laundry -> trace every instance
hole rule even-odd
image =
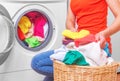
[[[87,62],[92,66],[97,66],[106,65],[109,61],[107,57],[107,53],[102,49],[100,47],[100,42],[94,42],[84,45],[80,46],[77,48],[75,48],[85,56]],[[88,61],[89,59],[89,63]]]
[[[31,27],[25,35],[24,34],[25,38],[27,38],[32,37],[34,32],[34,26],[33,23]]]
[[[52,60],[55,59],[60,61],[64,61],[63,60],[65,57],[67,51],[68,53],[68,48],[67,50],[66,46],[63,45],[59,48],[54,50],[54,54],[50,55],[50,59]]]
[[[73,64],[82,65],[82,63],[78,61],[80,61],[80,57],[82,59],[83,63],[87,63],[91,66],[100,66],[112,63],[114,61],[112,57],[109,56],[108,58],[108,55],[104,49],[101,49],[100,46],[100,42],[93,42],[83,45],[82,45],[78,47],[75,46],[74,42],[72,42],[66,45],[64,45],[57,49],[55,49],[54,54],[53,54],[49,57],[53,60],[54,59],[61,61],[66,63],[64,64]],[[67,55],[68,54],[70,55]]]
[[[34,37],[27,38],[26,37],[25,42],[27,42],[29,46],[30,47],[32,47],[33,48],[38,46],[42,43],[37,39],[39,38],[32,36]]]
[[[107,43],[106,44],[104,48],[104,50],[107,54],[107,57],[111,57],[111,54],[108,46],[110,45]]]
[[[94,35],[92,34],[90,34],[86,36],[85,37],[76,39],[74,40],[76,48],[77,47],[81,45],[83,45],[93,42],[97,42]]]
[[[69,51],[67,52],[65,57],[63,61],[65,64],[70,65],[74,64],[82,66],[89,66],[89,63],[87,63],[83,55],[79,52],[75,50],[70,51],[72,50]]]
[[[44,38],[45,38],[44,34],[45,35],[44,31],[44,27],[47,22],[47,19],[43,16],[45,15],[40,14],[39,12],[33,11],[28,13],[27,12],[26,16],[29,17],[34,26],[34,36],[38,36]]]
[[[66,39],[62,41],[62,44],[65,45],[69,44],[69,43],[74,41],[75,40],[68,38],[64,38]]]
[[[63,31],[62,34],[64,36],[68,38],[74,39],[81,38],[82,38],[90,34],[91,33],[87,30],[82,30],[78,32],[73,32],[69,30],[68,31],[67,29]]]
[[[70,50],[75,50],[76,48],[75,43],[74,42],[70,42],[70,43],[66,45],[66,48]]]
[[[39,16],[43,15],[38,12],[36,11],[32,11],[24,15],[27,16],[33,24],[34,23],[35,23],[36,18],[41,17]]]
[[[28,33],[28,32],[32,25],[31,22],[27,16],[22,16],[18,24],[19,27],[24,34]]]
[[[44,26],[46,23],[46,19],[42,16],[38,18],[36,18],[34,25],[34,36],[39,36],[43,38],[44,38]]]
[[[23,43],[27,46],[27,43],[29,47],[36,47],[40,45],[45,39],[46,35],[47,37],[48,32],[48,28],[47,19],[44,17],[45,16],[40,13],[36,11],[32,11],[28,13],[23,16],[22,17],[19,22],[18,26],[20,26],[18,30],[18,35],[20,40],[24,42]]]
[[[43,28],[44,28],[44,38],[47,37],[49,29],[49,25],[48,22],[46,22]]]
[[[18,31],[18,36],[20,40],[24,40],[25,38],[24,34],[23,33],[19,27],[18,26],[17,33]]]

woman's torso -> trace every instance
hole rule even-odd
[[[70,5],[71,9],[73,13],[76,17],[76,19],[78,27],[78,31],[82,30],[80,29],[85,29],[90,31],[90,33],[95,34],[105,29],[106,27],[107,29],[107,4],[105,0],[71,0]],[[109,43],[110,51],[111,49],[111,47],[110,38],[107,38],[107,40]]]
[[[73,12],[76,17],[78,26],[78,30],[83,29],[83,28],[86,29],[90,30],[90,32],[94,34],[106,28],[107,26],[106,27],[107,17],[106,19],[107,15],[107,5],[105,1],[106,0],[71,0],[71,8]]]

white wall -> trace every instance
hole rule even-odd
[[[112,56],[115,61],[120,61],[120,32],[119,32],[115,33],[115,34],[111,36],[112,47],[113,51]],[[114,19],[114,17],[110,10],[107,12],[109,12],[108,15],[108,26],[111,24]]]

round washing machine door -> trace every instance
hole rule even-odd
[[[55,28],[54,27],[55,24],[53,15],[47,8],[42,5],[36,4],[30,4],[32,5],[28,5],[24,6],[19,10],[18,11],[13,18],[13,20],[15,28],[15,32],[16,38],[18,42],[20,45],[21,46],[26,49],[32,51],[39,51],[47,46],[51,40],[53,36],[53,32]]]
[[[9,54],[9,53],[12,48],[14,44],[14,36],[15,38],[14,33],[13,24],[12,23],[9,15],[6,9],[1,5],[0,6],[0,65],[4,63],[4,62],[7,58]]]
[[[9,19],[12,20],[7,10],[6,11],[6,7],[5,9],[0,3],[0,14],[3,15]]]

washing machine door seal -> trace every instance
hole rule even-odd
[[[0,65],[4,63],[4,62],[7,58],[9,55],[12,48],[14,44],[14,36],[15,38],[14,33],[14,28],[9,14],[5,8],[1,5],[0,6],[0,10],[1,8],[0,13],[0,39],[1,37],[0,44]]]

